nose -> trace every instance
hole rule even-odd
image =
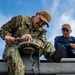
[[[46,25],[42,22],[38,23],[41,25],[39,26],[43,26]]]

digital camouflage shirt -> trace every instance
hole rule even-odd
[[[40,55],[44,54],[46,58],[47,53],[48,53],[52,52],[50,53],[54,52],[55,49],[54,48],[50,42],[47,42],[46,35],[46,31],[43,27],[38,29],[34,28],[32,24],[32,19],[31,21],[32,17],[24,16],[20,15],[18,16],[13,17],[10,21],[9,21],[1,27],[0,31],[0,35],[3,40],[4,40],[5,35],[9,35],[15,37],[15,38],[20,37],[24,34],[30,34],[32,37],[33,38],[32,41],[33,42],[38,44],[40,48]],[[14,44],[17,44],[21,42],[19,40],[17,43],[15,42]]]

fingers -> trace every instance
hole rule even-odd
[[[32,41],[32,39],[31,35],[27,34],[26,34],[21,37],[22,41]]]
[[[5,42],[9,44],[13,43],[15,39],[14,37],[9,36],[5,36]]]
[[[15,40],[15,38],[7,35],[6,37],[5,35],[5,42],[9,44],[13,43]],[[21,39],[23,41],[32,41],[32,38],[30,34],[26,34],[22,36]]]
[[[25,38],[26,41],[29,41],[29,37],[27,35]]]

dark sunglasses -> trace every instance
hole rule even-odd
[[[66,28],[63,28],[62,31],[64,31],[65,33],[65,31],[69,32],[70,31]]]

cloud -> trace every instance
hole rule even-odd
[[[48,4],[51,2],[49,0],[45,1],[43,0],[42,1],[43,8],[49,9],[47,10],[50,11],[52,15],[52,21],[48,24],[50,24],[50,28],[48,30],[47,36],[48,35],[47,37],[48,41],[52,42],[53,46],[54,44],[54,38],[59,35],[63,35],[61,33],[61,28],[63,24],[67,23],[71,25],[73,33],[72,31],[71,35],[75,36],[74,33],[75,35],[75,28],[74,24],[75,24],[74,16],[75,10],[74,11],[75,7],[74,9],[75,5],[75,0],[69,1],[71,0],[65,0],[65,2],[62,0],[53,0],[50,8],[50,5],[48,5],[47,6],[47,1],[48,1]]]
[[[74,36],[75,36],[75,19],[71,17],[73,16],[70,15],[64,14],[60,17],[60,21],[63,25],[63,23],[67,23],[71,25],[72,31],[71,35]]]
[[[7,16],[3,15],[0,11],[0,27],[8,21],[10,20],[12,16],[10,15]]]
[[[10,15],[7,16],[3,15],[1,11],[0,12],[0,27],[4,24],[11,19],[12,16]],[[2,54],[4,50],[5,44],[5,43],[0,37],[0,58],[2,58]]]
[[[59,0],[54,0],[53,4],[52,2],[51,11],[53,15],[54,13],[54,17],[56,14],[55,13],[59,12],[57,11],[59,4]]]
[[[41,0],[42,9],[45,9],[51,12],[52,16],[52,21],[48,24],[50,24],[50,28],[46,29],[48,30],[47,35],[47,37],[48,41],[52,42],[53,45],[54,43],[54,38],[59,35],[63,35],[61,33],[61,26],[65,23],[69,23],[72,27],[72,31],[71,35],[75,36],[75,24],[74,26],[75,22],[75,9],[74,11],[75,7],[74,9],[75,5],[75,0],[64,0],[66,1],[60,0]],[[9,20],[11,19],[12,15],[5,16],[4,14],[0,12],[0,26],[1,26]],[[21,3],[24,3],[19,0],[19,2],[16,2],[17,5],[24,5]],[[3,48],[4,44],[4,42],[1,42],[0,43],[2,46],[1,48],[0,46],[0,49]],[[9,3],[11,4],[11,0],[10,1]],[[15,2],[15,0],[13,1]],[[30,3],[29,4],[30,6]],[[1,41],[1,38],[0,40]]]
[[[3,41],[0,37],[0,57],[1,59],[5,46],[5,44],[4,39]]]
[[[43,8],[48,8],[49,5],[50,7],[50,1],[48,0],[44,1],[46,0],[41,0],[41,5],[42,3]]]
[[[54,30],[51,31],[51,35],[49,36],[48,41],[51,41],[54,46],[54,38],[57,36],[62,35],[61,30],[62,25],[66,23],[70,24],[72,28],[72,32],[71,35],[74,36],[75,36],[75,21],[72,17],[71,14],[67,15],[63,13],[57,20],[59,20],[53,25],[52,25]]]

